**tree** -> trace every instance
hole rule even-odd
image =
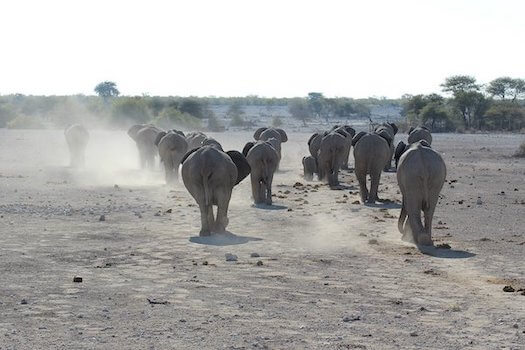
[[[292,117],[298,120],[303,122],[303,126],[307,126],[306,122],[312,118],[312,113],[307,102],[303,99],[298,98],[291,101],[288,105],[288,110]]]
[[[311,92],[309,93],[308,94],[308,105],[313,115],[318,118],[322,118],[321,117],[323,111],[325,100],[324,102],[324,97],[322,93],[315,92]]]
[[[114,101],[113,106],[112,104],[111,114],[113,122],[118,125],[125,126],[131,123],[135,123],[139,124],[146,123],[150,121],[150,116],[146,105],[144,101],[141,97],[123,97],[125,98],[120,98]]]
[[[421,124],[425,125],[429,125],[432,131],[447,131],[451,128],[450,123],[449,116],[443,104],[438,102],[429,102],[421,109],[420,114],[420,118]]]
[[[454,95],[459,92],[464,92],[479,91],[480,87],[476,82],[476,78],[471,76],[465,75],[457,75],[446,78],[445,82],[441,85],[442,91],[451,93]]]
[[[491,81],[486,89],[486,92],[493,96],[498,96],[501,100],[505,100],[508,97],[512,97],[512,101],[514,101],[525,94],[525,80],[519,78],[515,79],[510,77],[501,77]]]
[[[94,90],[99,96],[104,98],[105,99],[118,96],[120,93],[116,86],[116,82],[107,81],[106,81],[99,83],[94,89]]]
[[[184,98],[180,103],[178,107],[178,108],[181,112],[190,114],[197,118],[201,119],[205,118],[205,109],[203,103],[201,103],[198,99],[194,98]]]

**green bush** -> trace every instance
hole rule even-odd
[[[16,115],[12,107],[7,104],[0,104],[0,128],[3,128],[7,126],[8,122],[15,118]]]
[[[111,115],[112,123],[118,126],[126,126],[130,124],[140,124],[149,122],[151,119],[147,106],[143,98],[139,97],[122,97],[114,100],[111,110]]]
[[[42,129],[44,128],[44,124],[41,118],[33,116],[25,115],[19,115],[7,123],[7,127],[11,129]]]
[[[238,114],[234,115],[233,115],[230,122],[230,126],[239,127],[241,127],[245,126],[246,123],[242,116]]]
[[[184,113],[173,107],[169,107],[162,112],[158,117],[154,119],[154,124],[162,128],[167,129],[179,128],[195,130],[201,128],[201,121],[197,118],[190,114]]]
[[[226,129],[225,128],[215,115],[210,115],[208,119],[208,128],[207,128],[209,131],[216,132],[224,131]]]

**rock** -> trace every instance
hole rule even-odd
[[[159,216],[162,214],[159,212],[157,212],[153,215],[155,216]]]
[[[515,290],[512,286],[508,285],[507,285],[503,287],[503,291],[506,292],[515,292]]]
[[[235,254],[227,253],[226,252],[225,257],[226,261],[237,261],[238,259],[238,258]]]
[[[480,197],[479,196],[476,202],[477,205],[481,205],[482,203],[482,201]]]
[[[294,210],[292,208],[288,208],[287,211],[287,212],[291,212]]]
[[[83,282],[83,278],[78,276],[76,276],[73,278],[73,282],[76,283],[81,283]]]
[[[255,258],[256,257],[260,257],[260,255],[258,253],[254,252],[250,254],[250,257]]]
[[[167,210],[166,209],[166,213],[172,213],[172,209],[171,208]]]
[[[258,262],[257,260],[256,266],[263,266],[263,263],[260,259]]]
[[[343,318],[343,322],[352,322],[360,320],[360,316],[358,315],[352,315],[348,316],[344,316]]]
[[[26,299],[22,299],[20,303],[20,304],[24,305],[28,304],[28,301]]]
[[[378,243],[377,239],[370,239],[368,242],[368,244],[375,245],[379,244]]]
[[[102,221],[100,222],[105,221],[106,217],[105,219],[105,215],[101,215],[99,218],[99,221]]]
[[[451,249],[451,246],[449,244],[445,243],[441,243],[436,246],[439,249]]]
[[[418,336],[417,332],[412,332],[411,331],[410,336],[414,337]]]
[[[353,204],[360,204],[360,201],[358,200],[356,200],[351,203]]]

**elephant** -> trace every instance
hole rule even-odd
[[[347,170],[348,168],[349,154],[350,154],[352,138],[356,135],[355,129],[347,125],[339,126],[337,125],[332,128],[332,131],[339,133],[343,136],[345,137],[346,144],[343,156],[343,162],[341,168]]]
[[[253,136],[256,141],[261,140],[266,141],[271,138],[275,138],[278,142],[275,146],[277,152],[279,156],[279,162],[282,156],[281,151],[281,144],[288,141],[288,137],[286,133],[283,129],[279,128],[275,128],[271,127],[272,128],[261,127],[255,131]],[[280,166],[278,165],[277,169]]]
[[[313,179],[314,174],[317,173],[317,163],[315,159],[311,156],[304,156],[302,160],[304,175],[305,180],[310,181],[314,180]]]
[[[359,183],[361,202],[375,203],[378,198],[378,188],[382,171],[390,158],[390,139],[388,133],[383,130],[378,133],[371,133],[361,132],[354,136],[352,143],[354,147],[355,174]],[[370,175],[371,183],[369,192],[367,188],[367,175]]]
[[[65,129],[64,133],[69,150],[70,154],[70,166],[73,167],[83,166],[85,162],[85,150],[89,140],[89,133],[84,126],[78,124],[74,124]]]
[[[243,150],[243,155],[245,155],[251,169],[250,176],[251,178],[252,194],[255,204],[259,204],[264,203],[268,205],[272,205],[272,183],[274,174],[276,170],[279,159],[278,153],[270,141],[271,140],[277,140],[272,138],[268,141],[262,141],[260,140],[255,143],[251,142],[247,143]]]
[[[216,139],[209,137],[208,137],[202,141],[202,146],[213,146],[217,148],[222,151],[223,150],[222,146]]]
[[[158,143],[158,150],[161,162],[164,164],[166,182],[168,185],[173,184],[178,180],[178,171],[181,161],[188,149],[186,138],[179,133],[173,131],[167,132],[169,133],[161,132],[159,135],[165,134]]]
[[[404,152],[407,145],[402,141],[400,141],[396,147],[394,155],[394,157],[396,169],[398,168],[399,161],[401,156]]]
[[[327,181],[331,188],[339,184],[338,177],[338,173],[343,161],[344,152],[346,145],[345,137],[336,132],[331,132],[322,138],[318,155],[318,173],[319,179]]]
[[[200,132],[191,132],[186,135],[186,139],[188,144],[188,150],[191,150],[198,147],[202,146],[202,143],[207,137],[204,133]]]
[[[140,124],[134,125],[128,130],[128,135],[136,142],[139,153],[140,166],[142,169],[147,168],[153,168],[155,161],[155,156],[157,153],[157,149],[155,143],[158,135],[162,130],[150,124]]]
[[[227,213],[233,187],[243,180],[250,172],[250,166],[245,158],[240,152],[234,151],[223,152],[216,144],[212,144],[191,150],[183,157],[181,172],[184,184],[188,191],[195,200],[199,206],[201,215],[201,225],[200,236],[209,236],[212,232],[217,233],[225,232],[228,222]],[[216,218],[214,218],[213,205],[217,205],[217,211]]]
[[[321,143],[323,137],[326,136],[327,132],[323,132],[325,133],[315,133],[309,138],[308,143],[310,154],[316,161],[317,163],[318,155]]]
[[[411,144],[421,140],[425,140],[430,146],[432,143],[432,136],[429,129],[428,128],[424,126],[419,126],[421,127],[411,127],[408,132],[408,143]]]
[[[397,180],[402,196],[402,206],[400,216],[398,222],[398,229],[403,235],[403,239],[410,241],[418,245],[428,246],[433,245],[432,236],[432,221],[434,212],[439,198],[439,194],[445,181],[447,171],[445,164],[442,158],[437,152],[430,148],[430,146],[424,139],[406,147],[400,159],[397,174]],[[424,227],[421,218],[421,211],[423,211],[424,221]]]
[[[384,170],[386,171],[390,170],[393,157],[394,153],[394,145],[393,147],[395,136],[398,132],[398,128],[396,124],[394,123],[385,122],[385,123],[380,124],[375,128],[374,132],[379,133],[383,131],[388,133],[391,139],[390,148],[390,154],[388,163],[385,166]]]

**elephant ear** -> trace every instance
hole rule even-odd
[[[424,126],[421,126],[421,128],[426,130],[430,132],[430,129],[426,126],[422,125]]]
[[[409,136],[415,129],[413,126],[411,126],[408,131]]]
[[[274,129],[280,134],[281,138],[281,142],[284,143],[288,141],[288,138],[286,133],[283,129],[279,128]]]
[[[318,133],[314,133],[309,139],[307,143],[308,145],[309,147],[311,143],[314,138],[319,135]]]
[[[389,146],[391,146],[393,141],[392,137],[391,136],[387,131],[383,129],[376,133],[380,136],[386,140]]]
[[[262,128],[257,129],[254,134],[253,136],[255,140],[259,140],[260,138],[261,133],[265,131],[266,130],[268,129],[266,127],[262,127]]]
[[[222,151],[222,146],[218,141],[213,138],[207,138],[202,142],[202,146],[211,146],[216,148]]]
[[[237,174],[237,179],[235,185],[239,184],[240,182],[250,174],[251,170],[251,168],[245,157],[239,152],[237,151],[228,151],[226,152],[236,166],[237,168],[238,176]]]
[[[394,131],[394,135],[397,134],[398,130],[398,128],[396,124],[394,123],[388,123],[393,129]]]
[[[134,140],[136,140],[137,135],[138,131],[144,127],[144,125],[137,124],[130,127],[127,132],[128,136],[129,136]]]
[[[255,144],[254,142],[247,142],[242,151],[242,154],[246,157],[249,151]]]
[[[339,129],[335,129],[334,132],[341,135],[341,136],[345,137],[345,138],[349,136],[349,134],[342,128],[337,128]]]
[[[365,135],[367,134],[366,132],[362,131],[360,132],[352,138],[352,146],[355,146],[360,139]]]
[[[183,164],[188,157],[192,154],[200,149],[202,147],[197,147],[199,148],[195,148],[187,152],[183,157],[181,161],[181,164]]]
[[[158,146],[161,140],[167,133],[163,131],[162,131],[158,133],[156,137],[154,142],[155,146]]]
[[[353,127],[348,126],[344,126],[345,131],[349,134],[350,134],[352,138],[354,137],[356,133],[355,129],[351,128]]]
[[[422,146],[426,147],[431,148],[431,145],[425,140],[419,140],[419,142],[421,145]]]

